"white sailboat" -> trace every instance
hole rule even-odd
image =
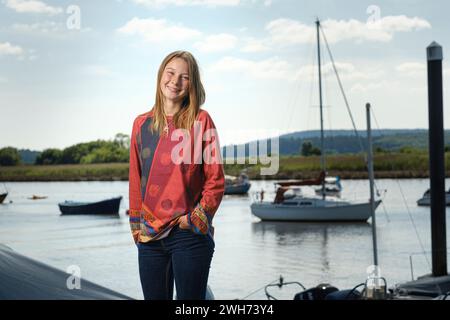
[[[356,202],[348,201],[334,197],[332,198],[327,198],[326,187],[326,178],[323,119],[322,83],[321,68],[320,41],[320,21],[316,20],[317,34],[317,40],[318,62],[320,115],[321,135],[321,161],[322,173],[318,179],[310,180],[282,182],[277,183],[279,187],[274,201],[256,201],[251,204],[251,213],[262,220],[279,221],[317,221],[321,222],[332,221],[367,221],[371,216],[372,209],[370,201]],[[305,196],[301,191],[301,186],[312,186],[314,185],[321,185],[321,192],[320,196]],[[376,200],[374,203],[374,209],[376,209],[382,200]],[[288,191],[294,194],[287,196],[284,194]]]
[[[339,176],[335,176],[337,177],[326,177],[325,180],[325,192],[326,196],[328,196],[341,197],[342,187]],[[314,190],[317,195],[322,195],[323,191],[322,188],[318,188]]]

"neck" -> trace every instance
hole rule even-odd
[[[177,113],[181,108],[181,103],[174,102],[174,101],[173,101],[168,100],[164,101],[164,111],[166,115],[173,115]]]

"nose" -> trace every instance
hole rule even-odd
[[[180,79],[177,77],[172,77],[171,82],[170,80],[171,84],[172,84],[178,87],[180,83]]]

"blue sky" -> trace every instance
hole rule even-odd
[[[380,128],[426,128],[428,124],[425,49],[434,39],[444,46],[444,59],[450,45],[448,12],[450,7],[447,1],[402,1],[200,0],[94,0],[90,1],[0,0],[0,147],[11,146],[41,150],[48,148],[63,148],[76,143],[100,139],[112,139],[117,132],[130,133],[133,118],[153,107],[156,72],[163,58],[173,50],[182,49],[191,51],[199,62],[207,95],[205,108],[212,116],[219,130],[222,144],[237,143],[294,131],[317,129],[319,125],[317,82],[314,75],[315,55],[314,21],[316,16],[320,17],[351,105],[358,129],[365,129],[365,102],[371,102]],[[352,128],[328,59],[324,53],[325,125],[327,129]],[[444,81],[449,78],[450,68],[444,60]],[[449,129],[450,123],[446,116],[445,127]]]

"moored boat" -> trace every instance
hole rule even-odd
[[[254,202],[251,206],[252,214],[264,221],[315,221],[319,222],[324,221],[330,222],[334,221],[365,222],[371,217],[370,202],[353,203],[355,202],[326,199],[315,197],[296,197],[284,201],[278,204],[267,202]],[[374,204],[376,209],[382,201],[378,199]]]
[[[59,207],[62,214],[67,215],[89,214],[100,215],[111,215],[118,214],[119,212],[120,203],[122,198],[121,196],[115,198],[94,202],[85,202],[67,201],[59,203]]]
[[[320,21],[316,20],[317,40],[317,45],[319,92],[320,128],[320,161],[321,171],[320,176],[316,179],[279,182],[275,198],[272,202],[263,201],[263,196],[260,197],[260,201],[256,201],[251,204],[251,213],[262,220],[287,221],[318,221],[322,222],[333,221],[367,221],[372,215],[372,209],[375,210],[381,202],[381,200],[372,201],[350,201],[337,198],[342,188],[339,178],[332,179],[327,177],[326,168],[326,152],[324,140],[323,104],[322,83],[322,71],[320,47]],[[310,187],[313,186],[320,186],[314,191],[320,196],[314,197],[304,196],[301,191],[301,187]],[[342,86],[340,86],[343,97],[349,110],[348,103],[344,92]],[[333,67],[340,84],[340,80],[336,67],[332,58]],[[289,191],[294,191],[294,195],[288,198],[285,194]],[[328,187],[332,181],[333,188]],[[371,182],[371,191],[373,186],[373,182]],[[327,197],[333,194],[333,198]],[[325,40],[325,35],[322,33]]]
[[[229,176],[225,176],[225,189],[224,194],[227,195],[238,195],[247,194],[251,186],[251,184],[248,177],[245,173],[241,173],[238,178],[233,177]]]
[[[2,193],[4,194],[0,194],[0,204],[3,203],[3,202],[7,196],[9,194],[7,193]]]
[[[428,189],[418,201],[417,199],[417,205],[420,206],[430,206],[431,202],[430,190]],[[446,206],[450,206],[450,188],[446,193]]]

